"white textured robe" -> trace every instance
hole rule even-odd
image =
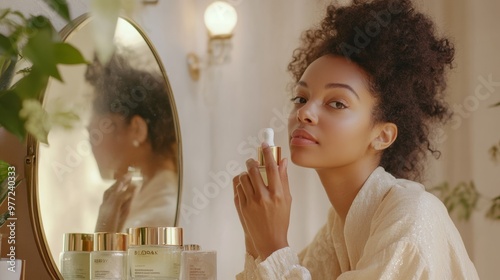
[[[236,279],[312,279],[319,280],[336,279],[340,280],[357,279],[432,279],[440,280],[457,279],[475,280],[479,278],[463,244],[461,237],[442,202],[433,195],[425,191],[422,185],[412,181],[395,178],[379,166],[369,177],[355,198],[348,213],[344,224],[334,210],[330,209],[327,223],[317,234],[312,243],[305,248],[298,256],[288,247],[276,251],[264,261],[255,260],[247,254],[244,272],[237,275]]]
[[[148,184],[139,189],[132,200],[129,214],[123,228],[124,232],[127,228],[144,227],[174,226],[177,208],[178,186],[178,174],[169,170],[164,170],[155,175]]]

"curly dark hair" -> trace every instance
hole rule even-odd
[[[84,77],[95,88],[93,104],[93,111],[102,114],[109,113],[118,114],[124,117],[125,121],[129,124],[133,116],[140,116],[146,121],[148,128],[148,139],[152,146],[153,151],[158,154],[175,160],[177,156],[176,151],[177,136],[172,107],[168,92],[169,88],[160,73],[154,73],[132,68],[123,56],[115,54],[107,64],[103,66],[96,58],[88,67]]]
[[[449,39],[437,37],[433,22],[426,16],[416,11],[410,0],[384,0],[364,1],[354,0],[352,6],[338,7],[332,4],[327,7],[327,12],[319,27],[311,28],[302,34],[302,45],[294,51],[292,60],[287,67],[297,83],[306,69],[313,61],[324,55],[342,56],[354,62],[369,74],[369,85],[377,101],[373,114],[375,122],[391,122],[398,126],[398,136],[394,143],[382,153],[380,165],[396,177],[421,181],[426,155],[428,151],[438,159],[440,152],[433,147],[430,136],[431,125],[446,122],[452,114],[442,94],[446,87],[445,71],[452,66],[455,50]]]

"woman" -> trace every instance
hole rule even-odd
[[[375,0],[371,1],[357,1],[346,7],[328,6],[326,16],[318,27],[305,32],[302,46],[296,50],[288,67],[295,80],[293,101],[294,107],[289,116],[289,128],[291,160],[297,165],[315,169],[332,205],[326,224],[318,233],[310,245],[297,255],[288,247],[287,234],[289,222],[291,198],[288,185],[286,158],[277,164],[273,159],[268,148],[263,143],[269,186],[264,185],[254,159],[247,160],[247,171],[234,178],[235,204],[244,230],[247,254],[245,269],[237,278],[244,279],[478,279],[477,272],[469,258],[460,236],[442,203],[417,182],[421,177],[426,152],[439,156],[431,142],[431,126],[444,121],[451,115],[443,98],[446,68],[451,67],[455,50],[447,39],[437,37],[431,20],[415,10],[410,1]]]
[[[88,129],[101,137],[91,137],[92,149],[102,175],[111,170],[117,182],[105,191],[96,224],[95,232],[121,232],[130,227],[157,226],[173,226],[175,222],[178,191],[177,148],[174,122],[166,85],[159,75],[132,68],[123,57],[116,55],[104,67],[97,61],[90,65],[86,74],[86,78],[95,90],[93,105],[93,115]],[[142,183],[132,182],[132,174],[129,170],[138,170],[142,176]]]

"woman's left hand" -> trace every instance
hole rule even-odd
[[[257,161],[250,159],[246,162],[248,172],[240,173],[239,182],[236,189],[239,200],[241,212],[256,249],[260,257],[264,260],[275,251],[288,246],[287,235],[290,217],[291,201],[287,173],[287,160],[283,159],[278,166],[273,156],[270,148],[265,144],[263,144],[263,151],[266,164],[266,171],[268,179],[268,186],[266,186],[260,174]]]

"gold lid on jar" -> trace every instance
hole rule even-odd
[[[186,244],[183,246],[183,250],[186,251],[199,251],[201,250],[201,246],[197,244]]]
[[[182,228],[178,227],[140,227],[138,228],[128,228],[129,240],[129,245],[133,246],[146,245],[166,245],[183,246],[183,232]]]
[[[128,234],[124,233],[114,233],[100,232],[94,234],[94,251],[126,251],[128,247]]]
[[[65,252],[68,251],[84,251],[89,252],[93,250],[93,234],[85,233],[66,233],[64,234],[63,243],[63,249]]]

